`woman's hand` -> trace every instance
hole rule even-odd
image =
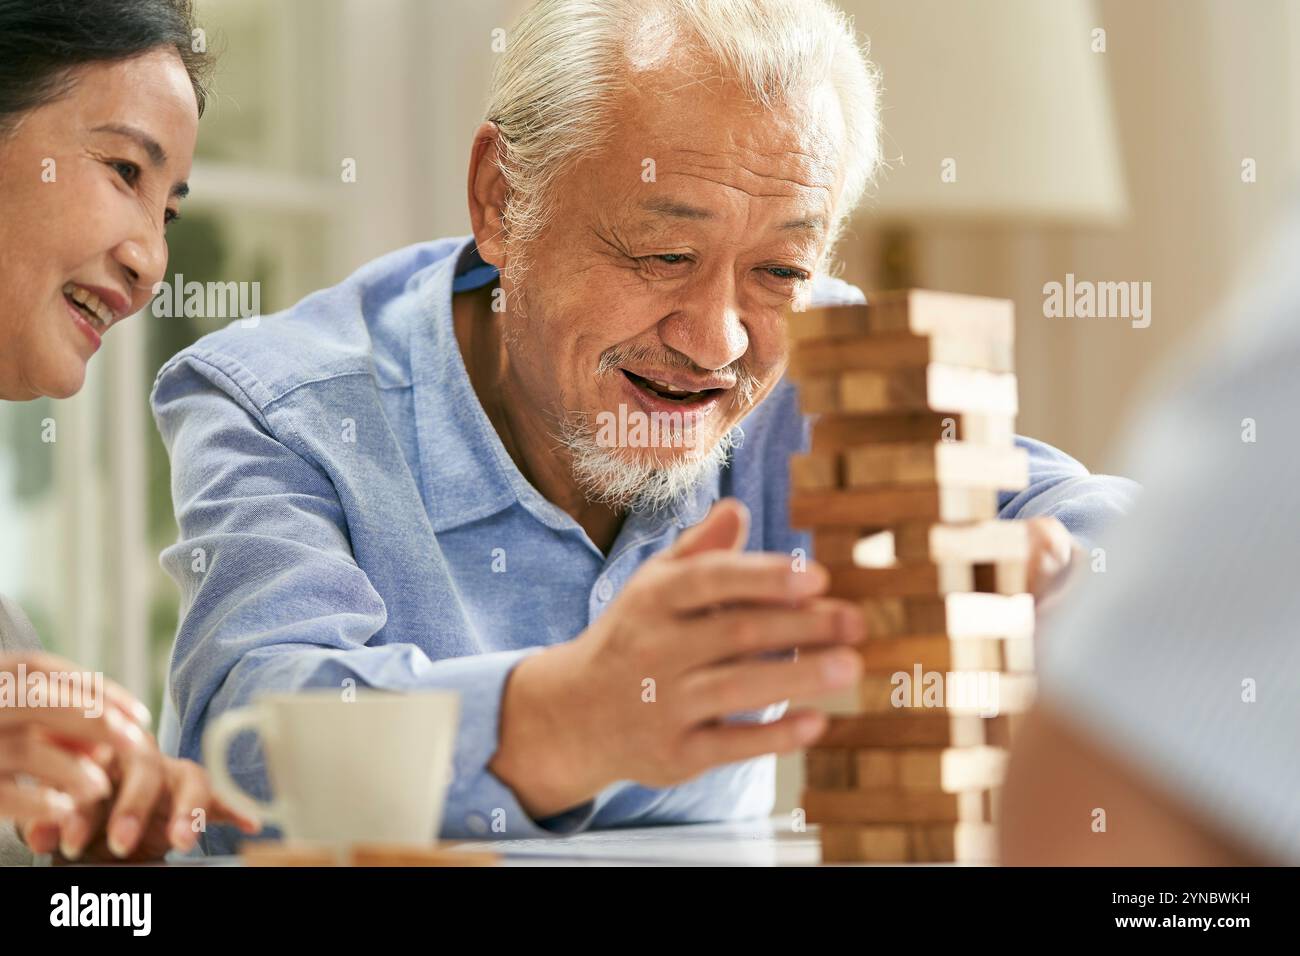
[[[226,805],[213,792],[205,769],[190,761],[169,757],[155,751],[106,768],[115,788],[112,796],[79,806],[57,823],[48,821],[33,823],[24,828],[23,837],[35,853],[58,853],[66,860],[142,862],[161,859],[169,850],[189,851],[210,822],[234,824],[245,834],[257,833],[261,824]]]
[[[0,656],[0,819],[12,819],[20,825],[63,817],[82,804],[104,798],[112,792],[111,782],[102,765],[114,759],[128,760],[157,748],[143,727],[149,720],[148,710],[123,689],[109,681],[79,681],[79,701],[56,700],[49,693],[37,697],[35,691],[42,686],[48,691],[70,686],[70,676],[88,673],[70,662],[42,652]]]

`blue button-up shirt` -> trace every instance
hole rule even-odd
[[[743,441],[729,465],[671,511],[629,516],[606,556],[572,518],[530,486],[510,458],[474,393],[453,331],[452,293],[494,282],[497,271],[479,258],[470,238],[452,238],[405,248],[370,263],[338,286],[313,294],[281,314],[233,324],[178,354],[160,370],[151,399],[170,456],[179,539],[161,558],[182,591],[182,616],[173,652],[161,736],[166,750],[197,760],[206,722],[269,691],[355,684],[393,690],[441,688],[460,692],[461,716],[442,831],[443,837],[541,836],[600,826],[732,819],[770,814],[774,798],[774,756],[718,767],[678,786],[659,790],[624,782],[609,786],[588,803],[545,821],[533,820],[487,765],[496,751],[502,686],[524,656],[573,638],[589,627],[643,562],[667,547],[721,496],[739,497],[753,514],[748,549],[789,553],[810,543],[787,524],[788,459],[807,444],[808,432],[789,382],[783,382],[742,421]],[[1121,479],[1089,475],[1077,461],[1041,443],[1019,438],[1031,455],[1031,485],[1000,500],[1003,518],[1054,515],[1085,538],[1128,504],[1135,486]],[[242,737],[229,754],[234,778],[261,797],[270,795],[261,749]],[[853,286],[820,276],[813,303],[863,300]],[[234,831],[214,826],[203,843],[208,852],[231,852]],[[757,716],[773,720],[784,708],[776,705]]]

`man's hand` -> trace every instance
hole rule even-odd
[[[823,733],[827,719],[813,708],[794,711],[771,723],[723,721],[729,715],[756,710],[795,697],[811,697],[847,687],[861,676],[861,659],[851,646],[864,636],[860,612],[851,603],[819,597],[829,585],[826,570],[813,562],[796,571],[791,556],[741,552],[748,535],[748,512],[738,501],[724,500],[666,551],[646,562],[597,622],[572,642],[550,647],[517,665],[504,692],[499,749],[490,766],[532,816],[542,819],[582,803],[614,781],[630,780],[652,787],[672,786],[719,765],[804,747]]]

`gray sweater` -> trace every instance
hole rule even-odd
[[[0,656],[26,650],[40,650],[41,644],[29,621],[17,605],[0,595]],[[18,838],[9,822],[0,820],[0,866],[31,865],[33,855]]]

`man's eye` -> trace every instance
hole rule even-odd
[[[112,161],[109,165],[117,172],[128,185],[134,185],[138,179],[140,174],[140,168],[134,163],[127,161]]]
[[[657,260],[669,264],[674,264],[686,261],[688,257],[683,254],[661,254],[651,257]]]
[[[776,278],[784,280],[805,281],[811,277],[802,270],[785,267],[770,267],[767,271]]]

